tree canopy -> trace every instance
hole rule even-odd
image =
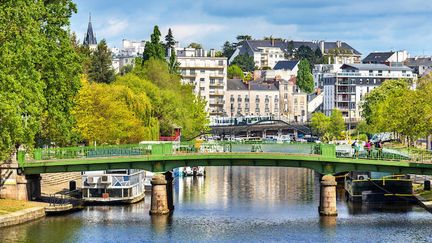
[[[239,66],[242,70],[246,72],[250,72],[254,71],[255,65],[254,59],[253,56],[249,56],[248,54],[244,54],[242,55],[237,55],[231,63],[231,65],[235,65]]]
[[[156,24],[151,35],[150,41],[147,41],[145,46],[144,49],[143,55],[143,59],[142,61],[144,62],[151,59],[152,58],[165,61],[165,47],[161,41],[160,39],[161,35],[161,31],[160,33],[159,28]]]
[[[189,44],[188,47],[190,48],[199,49],[203,49],[202,45],[198,43],[193,42]]]
[[[76,11],[76,6],[70,0],[60,1],[37,1],[27,0],[19,1],[5,0],[0,5],[0,105],[0,160],[8,159],[13,151],[24,144],[29,148],[33,146],[36,136],[41,142],[49,140],[54,143],[60,144],[70,141],[72,135],[70,131],[73,120],[70,114],[70,110],[73,105],[70,98],[75,95],[80,86],[79,77],[81,70],[81,62],[73,47],[73,42],[68,30],[70,15]]]
[[[113,82],[115,78],[115,74],[114,70],[112,66],[112,54],[107,45],[104,39],[98,43],[97,48],[94,52],[91,53],[90,64],[88,72],[88,76],[90,81],[102,83],[109,83]]]
[[[244,78],[244,74],[241,68],[238,66],[234,64],[229,66],[227,72],[228,78],[233,79],[233,78],[242,79]]]
[[[313,76],[311,73],[309,64],[307,60],[308,59],[302,59],[298,65],[297,81],[297,85],[301,91],[308,93],[312,93],[314,91],[314,87]]]

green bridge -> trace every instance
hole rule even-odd
[[[350,155],[337,151],[335,145],[317,144],[268,144],[260,142],[248,144],[230,143],[223,143],[209,143],[195,144],[189,143],[176,145],[172,143],[154,143],[129,145],[87,147],[56,148],[50,149],[36,149],[32,154],[18,153],[18,164],[23,173],[27,175],[45,173],[86,171],[133,168],[156,172],[165,172],[178,167],[189,166],[264,166],[308,168],[323,174],[330,174],[347,171],[372,171],[402,174],[413,174],[432,175],[432,163],[428,163],[424,155],[416,156],[386,151],[380,154],[374,150],[369,157],[362,153],[359,158],[354,158]]]

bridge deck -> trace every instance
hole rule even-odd
[[[20,162],[20,165],[26,174],[52,173],[59,172],[84,171],[131,168],[138,169],[142,169],[155,172],[163,172],[177,167],[188,166],[268,166],[291,167],[309,168],[321,173],[334,173],[346,171],[372,171],[396,173],[409,174],[419,174],[432,175],[432,163],[422,163],[410,161],[379,160],[367,159],[339,158],[328,156],[312,154],[300,154],[273,152],[231,152],[225,153],[221,152],[219,153],[189,153],[167,154],[154,154],[142,155],[87,158],[55,159],[49,160],[27,161]]]

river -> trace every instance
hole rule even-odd
[[[235,167],[208,167],[206,178],[175,178],[175,210],[173,216],[149,216],[150,197],[146,197],[145,201],[133,205],[119,206],[93,206],[69,215],[50,217],[33,222],[0,230],[0,242],[187,242],[191,241],[198,242],[273,242],[277,241],[296,242],[432,242],[432,214],[417,206],[365,205],[354,205],[345,201],[341,190],[338,194],[338,218],[320,218],[317,211],[319,191],[318,177],[313,171],[306,169],[283,168]]]

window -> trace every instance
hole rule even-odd
[[[201,92],[202,91],[205,91],[205,87],[200,87]]]
[[[238,95],[238,100],[237,98],[238,102],[242,102],[242,100],[241,95]]]
[[[200,81],[203,82],[205,81],[205,78],[200,78]]]
[[[218,63],[219,66],[223,66],[224,64],[223,60],[219,60]]]
[[[215,79],[214,78],[210,78],[210,84],[215,84]]]
[[[230,100],[231,104],[232,103],[235,101],[234,96],[235,95],[231,95]]]
[[[195,75],[195,73],[196,75],[195,70],[191,69],[190,71],[190,75]]]
[[[245,95],[245,102],[249,103],[247,102],[249,102],[249,98],[248,95]]]
[[[287,99],[288,97],[288,93],[284,93],[284,99]]]
[[[204,74],[206,72],[204,71],[206,70],[202,69],[200,71],[201,74]]]
[[[284,84],[284,90],[288,90],[288,85],[286,84]]]
[[[259,103],[260,102],[259,95],[256,95],[256,103]]]

